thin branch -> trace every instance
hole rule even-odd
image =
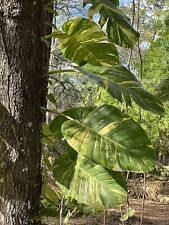
[[[64,196],[63,196],[59,206],[60,210],[60,225],[62,225],[63,216],[63,212],[64,200]]]
[[[120,207],[120,212],[122,218],[123,215],[122,208],[122,204]],[[122,225],[124,225],[124,221],[122,219],[121,223],[122,221]]]
[[[143,61],[140,45],[140,37],[138,40],[138,44],[137,47],[138,45],[138,49],[140,60],[140,82],[142,82],[143,70]],[[140,21],[140,0],[138,0],[137,15],[137,31],[139,31]]]
[[[134,26],[135,18],[136,9],[135,0],[133,0],[132,5],[133,10],[132,15],[132,26]],[[127,68],[130,69],[130,65],[133,51],[133,49],[130,49],[130,52],[128,62]]]
[[[143,183],[144,192],[142,204],[142,212],[141,216],[140,225],[143,225],[143,222],[145,210],[145,200],[146,186],[146,173],[144,173],[144,185]]]
[[[103,220],[104,218],[103,225],[106,225],[106,210],[104,210],[104,216]]]

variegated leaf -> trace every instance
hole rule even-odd
[[[76,62],[79,66],[87,62],[96,65],[101,65],[117,63],[119,62],[119,58],[117,49],[114,44],[109,42],[107,37],[105,33],[101,30],[100,26],[93,22],[87,19],[80,17],[74,17],[63,24],[62,28],[63,32],[55,29],[51,35],[55,38],[59,38],[61,45],[61,50],[64,56],[71,61]]]
[[[116,98],[121,102],[122,102],[124,98],[128,106],[129,105],[131,104],[131,96],[135,102],[142,108],[146,110],[151,111],[160,115],[164,113],[164,110],[163,105],[160,99],[146,90],[144,88],[134,75],[127,69],[124,66],[120,65],[115,65],[110,67],[104,66],[96,66],[89,64],[85,64],[82,68],[81,72],[87,76],[97,81],[98,85],[99,84],[107,90],[112,96]]]
[[[165,78],[167,79],[162,80],[159,84],[156,89],[156,94],[163,102],[168,101],[169,101],[169,78]]]
[[[134,47],[135,43],[138,41],[139,35],[139,34],[131,25],[129,18],[125,15],[123,13],[118,7],[117,9],[118,1],[106,0],[84,0],[84,3],[88,3],[92,4],[91,8],[89,10],[89,17],[92,17],[94,14],[99,12],[100,16],[100,25],[103,26],[106,24],[106,29],[109,39],[114,43],[120,46],[130,48]]]
[[[63,137],[61,130],[61,127],[64,122],[68,120],[68,116],[69,117],[75,120],[80,121],[88,115],[94,108],[95,107],[78,107],[80,108],[76,108],[64,111],[63,113],[57,116],[53,119],[49,125],[49,128],[51,132],[55,134],[58,138],[62,139]]]
[[[80,154],[77,158],[71,156],[66,152],[60,159],[55,162],[54,169],[53,173],[55,178],[61,187],[65,190],[67,195],[81,203],[89,205],[96,208],[108,208],[120,205],[121,203],[125,202],[127,194],[126,191],[126,186],[122,175],[118,172],[111,171],[101,166],[94,163]]]
[[[95,109],[84,119],[81,122],[69,120],[63,123],[62,128],[62,132],[69,145],[73,148],[78,152],[96,163],[115,171],[125,171],[142,172],[146,172],[152,170],[155,166],[155,151],[152,147],[149,139],[140,125],[138,124],[132,119],[114,107],[109,105],[104,105]]]

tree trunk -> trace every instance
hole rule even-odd
[[[1,219],[0,224],[7,225],[16,225],[41,224],[38,221],[39,206],[42,180],[41,177],[41,156],[42,150],[40,142],[40,127],[43,117],[41,113],[40,106],[44,106],[47,86],[45,81],[44,74],[47,68],[48,54],[49,52],[46,47],[41,41],[41,37],[46,33],[47,29],[44,25],[47,19],[51,20],[43,10],[43,2],[40,0],[0,0],[0,205]]]

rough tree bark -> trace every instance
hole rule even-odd
[[[0,0],[0,206],[1,220],[0,224],[9,225],[17,225],[40,224],[37,219],[39,211],[39,207],[41,188],[41,157],[40,130],[40,125],[43,117],[40,110],[40,106],[45,105],[46,83],[43,76],[47,66],[49,52],[41,40],[42,35],[47,32],[46,21],[52,19],[43,10],[43,5],[46,1],[38,0]]]

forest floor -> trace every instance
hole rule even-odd
[[[133,217],[128,220],[124,222],[120,222],[121,214],[126,211],[126,204],[120,209],[119,207],[115,209],[108,210],[105,215],[102,213],[98,213],[95,215],[89,215],[77,216],[69,220],[67,224],[72,225],[142,225],[169,225],[169,181],[157,178],[158,177],[147,177],[146,180],[146,188],[144,188],[144,182],[142,178],[129,180],[128,184],[129,194],[129,202],[131,207],[135,209],[135,213]],[[59,225],[59,222],[55,221],[50,225]],[[143,221],[141,224],[141,219],[143,216]],[[144,210],[142,209],[144,204]]]
[[[169,207],[165,204],[161,204],[153,201],[149,201],[145,200],[144,216],[142,224],[145,225],[169,225]],[[135,215],[127,221],[126,221],[122,223],[120,220],[121,214],[117,208],[117,210],[107,211],[106,216],[105,225],[140,225],[141,221],[142,207],[142,202],[137,200],[131,200],[131,205],[136,211]],[[72,225],[103,225],[104,223],[104,215],[102,214],[98,214],[95,216],[88,216],[78,217],[71,220],[69,224]]]

